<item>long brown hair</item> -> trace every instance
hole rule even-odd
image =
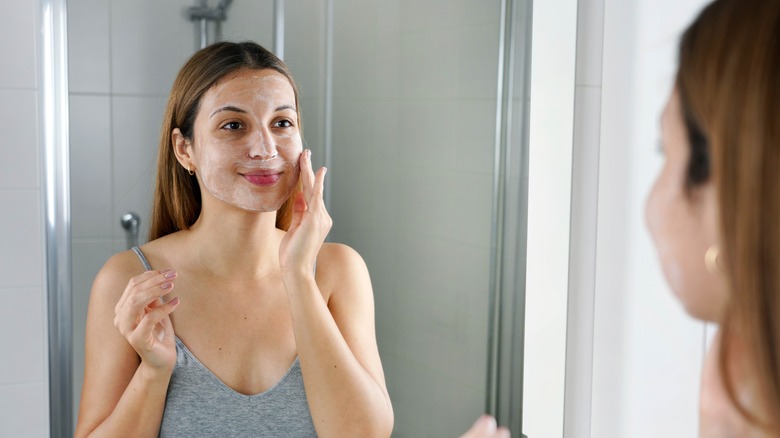
[[[729,300],[721,324],[721,353],[718,359],[724,385],[731,401],[747,419],[776,433],[780,414],[780,2],[761,0],[717,0],[705,8],[683,35],[680,46],[677,82],[691,144],[688,183],[694,186],[713,178],[719,204],[720,243],[723,271],[729,283]],[[745,348],[744,363],[756,389],[756,406],[752,408],[741,403],[735,395],[735,385],[729,367],[731,350],[729,339],[737,339]]]
[[[149,232],[149,241],[178,231],[188,229],[198,218],[201,208],[201,194],[196,177],[178,163],[173,149],[172,132],[177,127],[186,139],[193,140],[194,124],[201,100],[206,91],[228,74],[241,68],[262,69],[273,69],[285,76],[293,87],[299,130],[301,126],[301,120],[298,102],[298,91],[294,80],[286,65],[277,56],[254,42],[219,42],[198,51],[185,63],[174,81],[164,115],[158,155],[157,172]],[[289,228],[295,192],[277,211],[276,226],[285,230]]]

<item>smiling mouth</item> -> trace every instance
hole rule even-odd
[[[280,181],[281,177],[281,172],[275,171],[277,172],[254,172],[241,175],[248,181],[254,185],[261,186],[270,186],[274,185]]]

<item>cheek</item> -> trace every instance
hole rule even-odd
[[[231,166],[237,161],[237,157],[231,155],[229,152],[238,150],[234,147],[229,147],[218,142],[211,142],[208,144],[201,144],[200,151],[203,152],[197,155],[196,160],[201,182],[205,189],[213,193],[220,193],[226,191],[234,184]]]
[[[279,135],[277,138],[277,145],[280,150],[280,153],[287,154],[291,156],[295,155],[299,155],[302,151],[302,139],[299,133],[296,132],[285,135]]]
[[[645,207],[645,219],[656,249],[657,255],[667,282],[676,295],[680,296],[681,291],[685,288],[683,261],[684,256],[683,252],[684,246],[679,244],[686,238],[679,233],[680,227],[679,217],[675,217],[675,213],[679,210],[680,206],[676,204],[677,195],[671,192],[670,187],[664,179],[664,175],[661,175],[649,195]]]
[[[289,164],[296,168],[299,164],[299,159],[303,151],[302,138],[297,134],[277,138],[277,150],[281,158]]]
[[[663,238],[662,233],[665,215],[664,212],[665,206],[662,201],[663,197],[663,192],[662,182],[659,176],[659,178],[654,185],[645,203],[645,221],[652,238],[657,246]]]

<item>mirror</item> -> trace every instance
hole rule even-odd
[[[313,3],[301,0],[238,0],[226,2],[225,19],[217,23],[190,19],[190,7],[217,8],[217,2],[167,1],[68,0],[68,40],[72,233],[73,336],[73,421],[75,425],[83,373],[84,324],[91,283],[97,270],[113,254],[128,248],[128,231],[135,228],[142,244],[148,224],[160,124],[169,88],[181,64],[199,47],[203,29],[226,40],[253,40],[268,48],[281,48],[301,91],[304,140],[313,153],[315,166],[327,165],[326,201],[335,224],[328,239],[352,245],[366,260],[374,287],[378,343],[395,412],[395,436],[458,436],[487,408],[519,437],[521,429],[528,175],[530,51],[532,9],[530,0],[428,0],[424,1],[334,0]],[[573,107],[570,95],[563,93],[563,106]],[[565,35],[574,41],[574,23]]]

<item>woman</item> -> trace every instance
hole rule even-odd
[[[182,68],[172,87],[163,125],[149,243],[111,258],[95,277],[87,319],[85,377],[76,436],[98,436],[390,436],[394,417],[375,340],[372,290],[366,267],[359,255],[347,246],[323,242],[332,224],[322,200],[325,169],[313,172],[310,152],[302,150],[298,97],[294,81],[282,61],[255,43],[218,43],[196,53]]]
[[[780,221],[780,71],[780,2],[755,0],[718,0],[708,5],[682,36],[676,85],[662,117],[663,147],[667,159],[647,202],[647,219],[667,281],[690,315],[719,324],[719,331],[709,351],[703,371],[700,410],[701,436],[780,436]]]

